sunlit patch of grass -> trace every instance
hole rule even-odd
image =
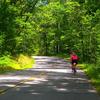
[[[6,72],[18,70],[22,70],[27,68],[31,68],[33,66],[34,62],[34,61],[31,57],[27,56],[20,54],[22,55],[20,55],[15,58],[10,56],[6,56],[0,57],[0,73],[5,73]]]
[[[85,69],[86,65],[84,64],[78,64],[77,66],[81,68],[81,69]]]
[[[34,63],[34,60],[32,58],[21,54],[17,59],[18,63],[19,64],[21,69],[30,68],[31,68]]]
[[[11,71],[15,70],[15,67],[20,66],[16,63],[18,62],[10,58],[12,57],[9,56],[2,56],[4,57],[0,57],[0,73],[8,72],[10,70]]]

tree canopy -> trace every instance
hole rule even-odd
[[[0,0],[0,54],[2,55],[7,54],[14,55],[22,53],[28,54],[49,55],[55,55],[61,53],[68,53],[72,50],[76,51],[80,57],[82,61],[96,63],[100,54],[100,3],[96,0],[45,0]]]

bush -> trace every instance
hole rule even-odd
[[[21,54],[17,59],[18,64],[19,64],[21,69],[30,68],[31,68],[34,62],[35,61],[31,58],[27,56]]]
[[[11,57],[9,56],[2,56],[4,57],[0,57],[0,73],[7,72],[10,70],[10,71],[15,70],[15,68],[19,66],[15,60],[11,59]]]
[[[31,68],[34,62],[34,60],[32,58],[21,54],[22,55],[20,55],[15,58],[14,58],[10,56],[6,56],[0,57],[0,73],[11,71],[18,70],[26,69],[27,68]]]

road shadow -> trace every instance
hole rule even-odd
[[[71,71],[71,70],[69,66],[69,63],[62,59],[49,57],[40,57],[38,60],[38,56],[35,60],[36,60],[36,68],[29,69],[24,71],[19,71],[16,73],[14,73],[12,77],[13,77],[12,80],[9,79],[5,81],[3,80],[1,80],[2,88],[3,86],[10,89],[9,90],[3,94],[1,96],[0,94],[0,99],[3,100],[40,100],[90,100],[100,100],[100,96],[98,96],[98,95],[94,89],[91,84],[90,85],[86,76],[82,71],[78,69],[78,72],[75,76]],[[24,80],[23,82],[19,84],[18,85],[17,82],[19,83],[19,80],[11,81],[14,80],[14,74],[16,78],[17,77],[23,77],[23,78],[27,77],[26,79],[22,79]],[[12,87],[14,88],[8,88],[12,86],[10,85],[17,84],[16,86]],[[52,62],[53,60],[53,64]]]

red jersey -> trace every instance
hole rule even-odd
[[[71,55],[71,60],[78,60],[79,59],[77,55]]]

